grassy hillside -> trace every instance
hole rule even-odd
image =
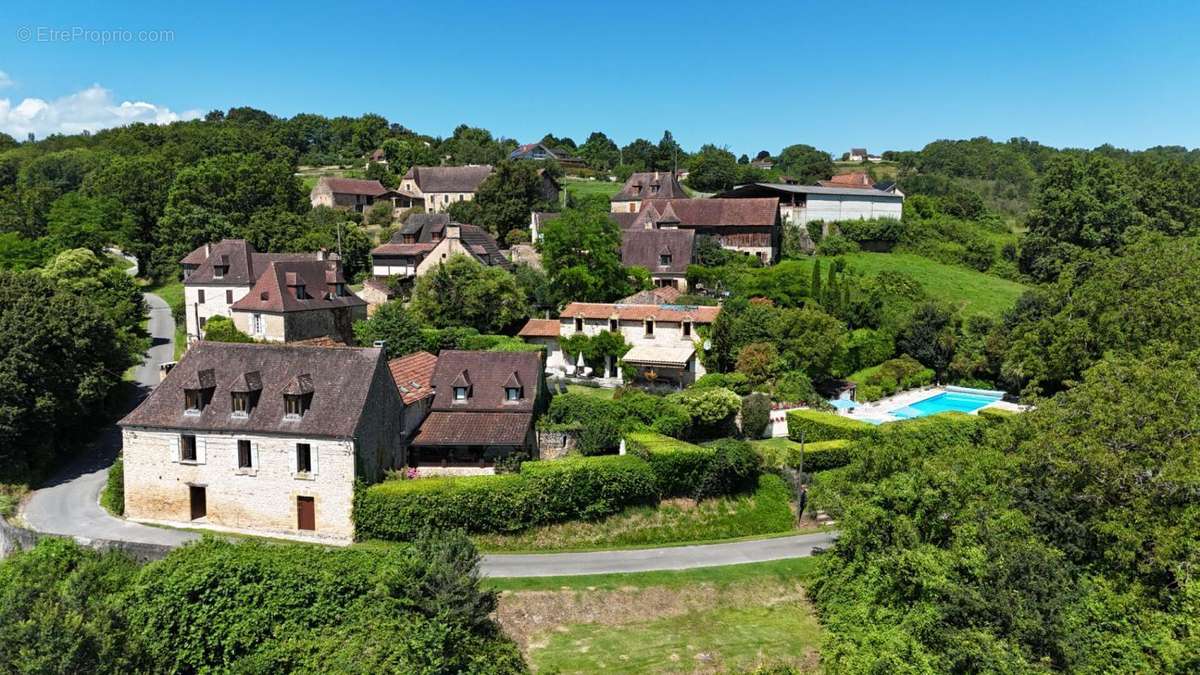
[[[560,180],[566,193],[579,197],[594,194],[599,194],[604,196],[609,199],[620,190],[622,183],[599,180],[584,180],[564,178]]]
[[[871,171],[878,180],[894,180],[898,174],[899,166],[897,163],[889,161],[883,161],[876,163],[865,164],[861,162],[852,162],[834,161],[834,174],[846,174],[861,171]]]
[[[885,271],[892,271],[904,273],[919,281],[933,298],[953,304],[964,309],[966,313],[982,313],[996,316],[1012,307],[1018,297],[1027,289],[1025,285],[962,267],[943,264],[915,254],[859,252],[843,256],[854,270],[870,275]],[[828,269],[826,260],[823,265],[824,269]]]

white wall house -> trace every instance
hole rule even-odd
[[[746,199],[766,197],[778,197],[781,221],[794,225],[803,225],[813,221],[822,221],[826,222],[888,218],[901,220],[904,194],[892,185],[885,190],[874,187],[852,187],[816,186],[768,183],[754,183],[737,187],[716,196],[723,198]]]

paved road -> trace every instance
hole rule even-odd
[[[565,576],[573,575],[675,570],[766,561],[810,556],[814,546],[831,546],[836,536],[836,532],[823,532],[813,534],[716,544],[633,550],[551,554],[496,554],[483,556],[481,572],[484,576],[507,577]]]
[[[486,576],[525,577],[674,570],[810,556],[814,546],[830,546],[836,534],[829,532],[731,543],[634,550],[552,554],[495,554],[482,556],[481,573]],[[194,532],[146,526],[110,516],[98,503],[99,494],[105,483],[109,467],[119,451],[121,441],[119,429],[114,425],[104,429],[97,444],[47,484],[33,493],[21,510],[25,522],[35,530],[87,539],[109,539],[177,546],[199,538]],[[173,360],[174,321],[169,306],[155,294],[144,294],[150,313],[149,327],[152,345],[143,364],[135,372],[140,392],[129,405],[134,406],[159,382],[159,364]]]
[[[110,516],[98,503],[99,494],[106,481],[108,470],[120,449],[121,441],[119,429],[114,425],[104,429],[99,440],[52,480],[32,494],[22,509],[22,516],[29,526],[39,531],[88,538],[110,539],[159,544],[178,545],[197,537],[192,533],[140,525]],[[135,379],[139,386],[139,393],[129,405],[134,406],[159,382],[159,364],[172,360],[174,355],[174,322],[170,308],[164,300],[154,294],[143,294],[149,309],[149,328],[152,344],[142,365],[137,368]]]

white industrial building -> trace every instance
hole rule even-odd
[[[813,221],[829,222],[851,220],[864,220],[886,218],[901,219],[904,193],[895,188],[894,184],[869,187],[836,187],[799,185],[776,183],[754,183],[736,187],[716,196],[724,198],[747,198],[778,197],[780,216],[783,222],[795,225],[803,225]]]

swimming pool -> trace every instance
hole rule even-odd
[[[1001,399],[1004,392],[952,387],[948,387],[946,391],[898,409],[890,411],[890,415],[898,419],[907,419],[925,416],[943,412],[954,411],[966,413],[973,413],[986,406]]]

